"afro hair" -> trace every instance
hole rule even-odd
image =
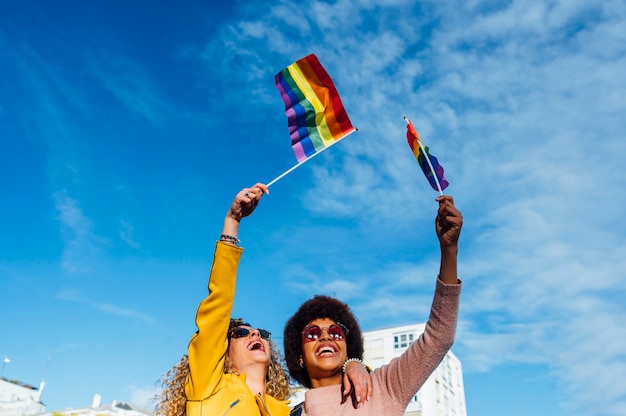
[[[346,338],[348,358],[363,358],[363,344],[362,333],[356,318],[348,306],[337,299],[323,295],[315,295],[314,297],[303,303],[295,314],[287,321],[284,331],[284,342],[285,360],[291,377],[302,385],[308,388],[312,387],[310,378],[305,368],[300,367],[300,358],[302,354],[302,330],[313,320],[327,318],[346,326],[348,330]]]

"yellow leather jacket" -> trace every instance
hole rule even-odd
[[[185,388],[187,399],[187,416],[285,416],[289,414],[287,402],[278,400],[267,394],[264,402],[259,395],[254,395],[245,383],[246,375],[224,374],[225,356],[228,346],[227,334],[234,300],[238,264],[243,250],[239,247],[224,243],[217,242],[208,285],[209,295],[199,305],[196,316],[196,325],[198,330],[191,340],[188,347],[188,356],[190,371],[186,381]]]

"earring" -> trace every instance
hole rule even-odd
[[[305,364],[302,357],[300,357],[299,360],[299,364],[300,368],[305,368]]]

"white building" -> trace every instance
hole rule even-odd
[[[16,381],[0,378],[0,416],[31,416],[45,411],[45,406],[41,403],[40,398],[45,384],[43,381],[38,388]]]
[[[91,407],[73,408],[44,413],[37,416],[120,416],[150,416],[152,413],[147,410],[138,407],[128,403],[116,401],[109,405],[108,404],[102,405],[101,402],[101,395],[95,394]]]
[[[96,394],[93,399],[92,405],[88,407],[78,408],[71,408],[46,412],[46,408],[40,399],[45,383],[42,381],[39,388],[15,381],[10,381],[0,377],[0,416],[117,416],[149,416],[154,413],[138,407],[134,405],[123,402],[115,401],[109,405],[102,405],[100,395]]]
[[[461,364],[459,359],[450,351],[419,391],[406,409],[405,416],[466,416],[466,407]],[[422,334],[425,328],[425,324],[412,324],[363,332],[364,344],[364,362],[372,368],[377,368],[399,356],[406,350],[408,346]]]

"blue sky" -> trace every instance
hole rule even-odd
[[[253,217],[244,220],[240,234],[244,249],[234,313],[272,331],[280,344],[284,322],[304,300],[317,293],[332,294],[351,304],[365,330],[426,320],[438,265],[437,241],[433,228],[437,193],[430,188],[406,145],[404,115],[408,116],[445,169],[450,193],[465,216],[459,270],[464,286],[455,351],[463,364],[468,415],[622,415],[626,413],[625,253],[626,149],[626,4],[625,0],[467,1],[344,0],[315,2],[79,1],[8,0],[0,4],[0,230],[0,358],[10,358],[1,375],[36,385],[47,380],[42,398],[49,410],[88,405],[97,392],[106,404],[118,399],[148,406],[160,378],[186,350],[197,305],[205,295],[213,248],[229,203],[239,189],[259,181],[268,182],[296,163],[289,141],[283,104],[272,80],[276,72],[309,53],[315,53],[335,81],[351,120],[359,131],[274,184]]]

